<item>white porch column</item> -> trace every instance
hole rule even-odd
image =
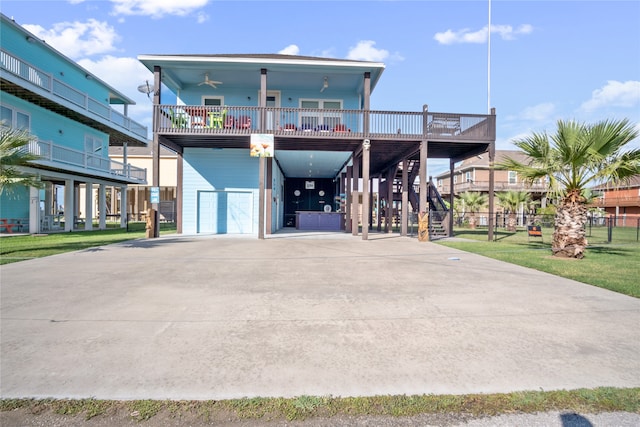
[[[74,198],[75,194],[74,187],[75,184],[73,179],[65,179],[64,200],[64,211],[65,227],[65,231],[72,231],[74,226],[75,207],[76,205]]]
[[[107,212],[106,193],[106,184],[100,184],[98,194],[99,192],[99,205],[98,209],[99,217],[99,229],[102,230],[106,229],[106,216]]]
[[[92,230],[93,208],[92,197],[93,199],[93,183],[88,181],[85,184],[85,230]]]
[[[30,194],[29,217],[29,233],[35,234],[40,232],[40,212],[39,193],[39,189],[34,187],[30,187],[29,190]]]
[[[127,190],[127,186],[120,186],[120,228],[126,228],[127,224],[128,214],[128,209]]]

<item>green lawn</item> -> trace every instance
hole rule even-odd
[[[71,251],[80,250],[145,237],[145,223],[129,223],[129,230],[120,228],[110,228],[106,230],[79,232],[71,232],[55,233],[44,235],[33,235],[3,236],[0,240],[0,265],[34,258],[38,258]],[[175,233],[175,223],[160,223],[161,235]]]
[[[553,229],[543,227],[543,241],[539,238],[529,239],[525,230],[520,230],[515,233],[510,233],[500,230],[495,233],[495,241],[488,242],[486,229],[475,230],[465,229],[455,229],[455,237],[471,240],[467,241],[439,240],[434,242],[445,246],[459,249],[568,278],[632,296],[640,298],[640,282],[638,278],[640,271],[640,244],[636,239],[636,228],[614,228],[612,243],[607,243],[607,228],[603,227],[588,231],[590,245],[583,260],[557,258],[552,256],[550,244]]]

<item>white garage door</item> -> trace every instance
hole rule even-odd
[[[201,191],[198,195],[198,233],[233,234],[253,234],[253,194],[249,192],[219,191]]]

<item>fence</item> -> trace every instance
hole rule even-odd
[[[640,242],[640,217],[636,215],[627,215],[611,216],[589,216],[585,225],[586,236],[589,244],[608,243],[635,243]],[[554,215],[527,214],[529,213],[510,215],[500,212],[493,214],[495,231],[508,231],[510,225],[518,231],[524,231],[528,225],[538,225],[542,227],[545,235],[551,236],[554,229]],[[477,231],[488,230],[490,212],[475,212],[477,213],[454,214],[454,227],[471,228],[474,223]]]

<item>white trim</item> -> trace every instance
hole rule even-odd
[[[271,64],[316,66],[318,65],[336,67],[363,68],[376,68],[385,69],[385,63],[362,61],[347,61],[343,60],[337,61],[322,59],[323,60],[309,59],[277,58],[251,57],[236,57],[188,55],[180,56],[150,55],[139,55],[137,60],[142,61],[188,62],[215,63],[248,64]]]

